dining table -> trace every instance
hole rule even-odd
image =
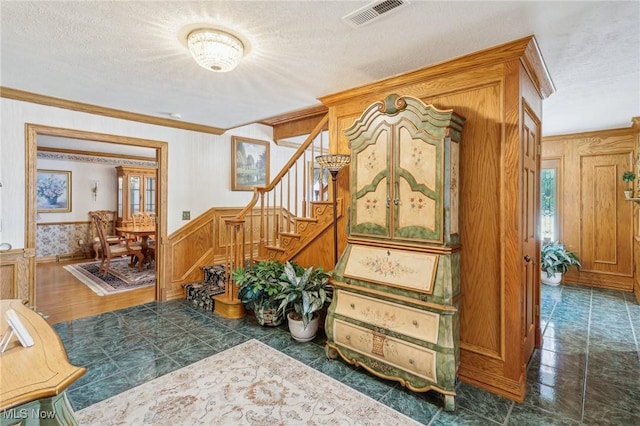
[[[150,263],[149,248],[148,250],[150,237],[154,237],[156,232],[156,226],[138,226],[128,225],[130,226],[116,227],[116,231],[123,235],[127,236],[128,239],[130,235],[140,239],[140,243],[144,257],[144,263]]]

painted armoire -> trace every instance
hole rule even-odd
[[[539,314],[540,302],[540,241],[537,234],[539,202],[540,138],[542,123],[542,100],[553,93],[554,89],[534,36],[520,39],[398,76],[320,98],[329,111],[330,150],[334,153],[351,153],[350,141],[345,133],[370,105],[394,94],[416,98],[441,110],[452,110],[466,119],[460,147],[459,189],[460,285],[459,313],[460,325],[460,354],[458,379],[522,403],[526,390],[526,366],[535,347],[542,345]],[[338,198],[352,201],[351,180],[353,164],[338,174]],[[341,254],[355,237],[347,237],[348,214],[338,220],[338,244]]]
[[[367,108],[363,114],[345,133],[350,142],[351,153],[348,243],[334,271],[332,280],[334,296],[326,318],[327,353],[332,359],[338,356],[381,377],[396,380],[409,389],[417,391],[437,390],[444,395],[446,410],[453,410],[457,370],[459,362],[459,327],[458,308],[460,289],[459,212],[459,158],[461,134],[464,119],[450,110],[444,111],[425,105],[418,99],[393,94]]]

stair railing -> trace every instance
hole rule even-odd
[[[327,187],[328,183],[323,180],[328,173],[315,163],[315,157],[328,152],[328,141],[326,146],[322,136],[328,122],[328,113],[320,121],[281,170],[267,186],[254,188],[252,199],[236,217],[225,220],[227,236],[226,263],[226,296],[232,300],[237,300],[237,288],[230,273],[237,268],[251,263],[258,257],[264,255],[268,247],[279,247],[281,233],[294,233],[294,219],[311,217],[311,202],[316,201],[327,200],[328,196]]]

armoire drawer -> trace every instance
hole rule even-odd
[[[436,352],[432,350],[364,328],[335,318],[334,323],[334,333],[336,343],[352,350],[430,381],[437,385],[436,370]]]
[[[337,304],[335,313],[363,322],[432,343],[437,345],[440,315],[429,311],[421,310],[374,298],[342,290],[336,289]]]

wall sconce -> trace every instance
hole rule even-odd
[[[98,186],[98,181],[96,180],[91,180],[90,183],[90,188],[92,193],[92,197],[95,202],[97,198]]]

